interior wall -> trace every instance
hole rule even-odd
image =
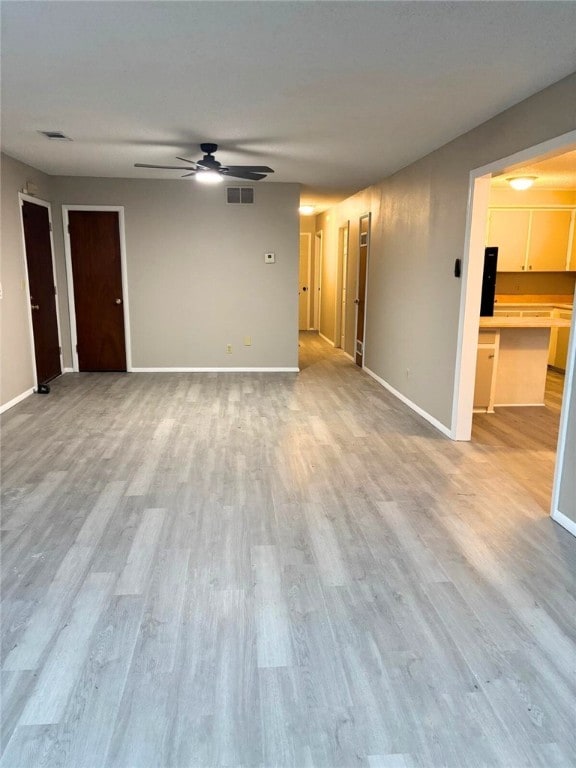
[[[0,405],[4,405],[35,387],[35,368],[31,336],[25,260],[18,192],[23,190],[28,181],[38,187],[37,196],[47,202],[51,200],[51,177],[3,154],[0,159],[0,184],[1,188],[0,209],[1,226],[0,277],[2,288],[2,298],[0,302]],[[59,294],[62,287],[57,275]]]
[[[212,367],[297,367],[299,222],[298,218],[299,184],[268,183],[255,186],[254,205],[227,205],[224,186],[201,187],[188,180],[148,180],[54,177],[55,246],[61,258],[64,251],[60,209],[61,204],[124,206],[133,368]],[[272,251],[276,254],[276,264],[264,264],[264,253]],[[249,336],[252,343],[247,347],[243,341]],[[232,354],[226,353],[228,343],[232,345]]]
[[[331,232],[330,243],[337,243],[333,233],[348,218],[353,224],[361,212],[372,211],[372,225],[368,280],[365,366],[446,428],[451,428],[460,304],[462,282],[453,275],[455,258],[467,258],[464,252],[470,171],[576,129],[576,78],[574,74],[509,109],[390,177],[341,203],[325,215],[323,227],[326,235]],[[333,308],[326,306],[326,316],[333,315]],[[351,230],[351,247],[356,238]]]

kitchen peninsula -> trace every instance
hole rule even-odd
[[[508,313],[501,309],[494,317],[480,317],[474,410],[492,412],[496,406],[527,406],[544,405],[544,398],[550,346],[550,337],[552,328],[570,328],[570,318],[562,315],[561,308],[538,310],[534,307],[527,311],[514,310]]]

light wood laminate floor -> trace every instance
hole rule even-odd
[[[3,719],[1,768],[242,768],[360,766],[367,768],[568,768],[576,765],[576,540],[547,517],[555,441],[553,407],[523,419],[520,412],[475,418],[473,443],[452,443],[312,333],[302,335],[301,374],[69,374],[53,382],[51,395],[30,397],[3,416],[3,576],[2,653]]]

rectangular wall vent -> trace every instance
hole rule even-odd
[[[66,136],[63,132],[59,131],[39,131],[40,134],[46,137],[51,140],[55,140],[72,141],[72,139]]]
[[[232,204],[254,204],[254,188],[250,187],[227,187],[227,203]]]

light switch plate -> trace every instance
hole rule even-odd
[[[270,264],[275,263],[275,253],[273,252],[269,252],[264,254],[265,262],[265,263]]]

